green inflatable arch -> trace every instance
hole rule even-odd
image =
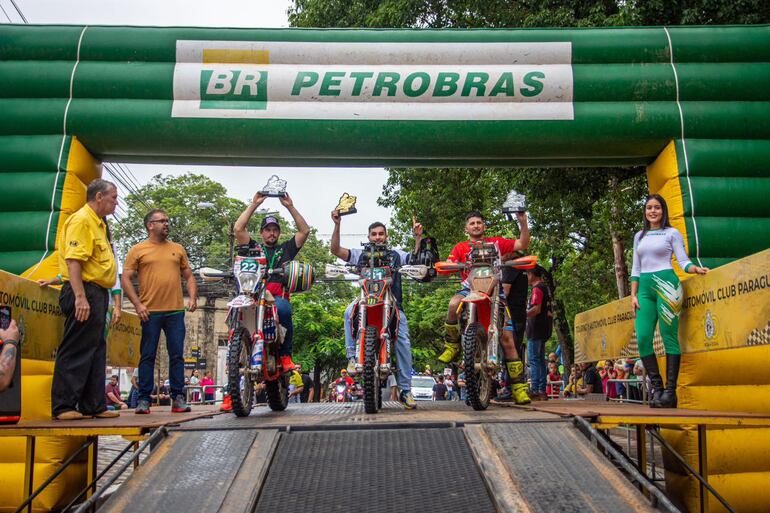
[[[54,273],[56,240],[64,218],[83,203],[84,184],[100,173],[100,161],[318,166],[602,166],[649,165],[650,189],[668,197],[677,226],[685,233],[690,255],[711,266],[770,247],[770,35],[770,26],[675,27],[557,30],[277,30],[4,25],[0,29],[0,166],[5,186],[0,189],[0,268],[34,277]]]

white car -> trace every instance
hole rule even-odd
[[[413,376],[411,379],[411,391],[415,400],[432,400],[433,394],[433,387],[436,382],[431,376]]]

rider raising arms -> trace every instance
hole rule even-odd
[[[248,245],[252,248],[261,247],[267,261],[268,269],[280,268],[283,264],[294,259],[309,236],[310,228],[305,220],[294,206],[293,202],[288,194],[280,198],[281,204],[286,207],[292,217],[297,228],[296,235],[279,245],[280,227],[276,217],[268,216],[262,220],[260,231],[261,244],[254,240],[250,235],[247,228],[250,218],[267,197],[259,192],[254,197],[251,203],[238,218],[234,225],[234,234],[239,245]],[[280,276],[272,276],[268,279],[267,288],[274,297],[281,325],[287,330],[279,352],[280,363],[285,373],[295,368],[291,358],[293,337],[292,311],[289,302],[289,294],[284,290]]]
[[[471,250],[471,244],[482,242],[495,244],[501,257],[519,251],[526,250],[529,245],[529,229],[525,212],[516,213],[520,229],[520,238],[517,240],[500,237],[485,237],[486,224],[481,213],[477,212],[471,212],[465,218],[465,230],[469,237],[469,240],[458,243],[452,250],[446,260],[458,263],[466,262]],[[457,313],[458,307],[462,299],[469,294],[470,290],[466,280],[470,272],[466,269],[461,275],[463,282],[463,288],[451,298],[447,314],[445,342],[445,349],[438,359],[444,363],[451,363],[460,352],[460,334]],[[526,383],[522,388],[519,377],[523,374],[523,365],[519,358],[511,337],[502,336],[501,340],[507,361],[507,366],[513,387],[514,396],[520,395],[519,400],[524,401]]]
[[[397,304],[400,318],[398,334],[395,349],[398,368],[398,385],[400,389],[399,400],[409,409],[416,409],[416,403],[411,393],[411,377],[413,369],[411,346],[409,335],[407,319],[402,308],[402,287],[400,274],[396,271],[392,276],[391,292]],[[346,262],[355,265],[359,265],[363,254],[362,249],[349,249],[340,246],[340,223],[341,217],[336,209],[331,215],[335,225],[331,240],[331,252]],[[347,308],[344,315],[345,323],[345,336],[347,357],[349,361],[348,372],[352,373],[356,371],[355,344],[352,333],[351,314],[358,301],[353,301]],[[384,224],[377,222],[370,224],[368,230],[368,242],[385,245],[387,241],[387,231]],[[413,254],[399,250],[389,249],[388,260],[396,267],[408,264]],[[415,248],[418,248],[423,236],[423,228],[421,224],[415,222],[412,229],[415,240]]]

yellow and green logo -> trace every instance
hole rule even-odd
[[[269,53],[265,51],[226,49],[204,49],[203,54],[203,64],[216,64],[220,66],[213,69],[202,69],[200,77],[200,109],[229,109],[266,110],[268,98],[267,89],[268,72],[263,70],[256,70],[239,66],[244,64],[251,65],[260,65],[269,64]]]

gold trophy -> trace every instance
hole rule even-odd
[[[357,198],[356,196],[352,196],[347,193],[343,193],[335,210],[339,213],[340,216],[352,214],[357,213],[355,206]]]

